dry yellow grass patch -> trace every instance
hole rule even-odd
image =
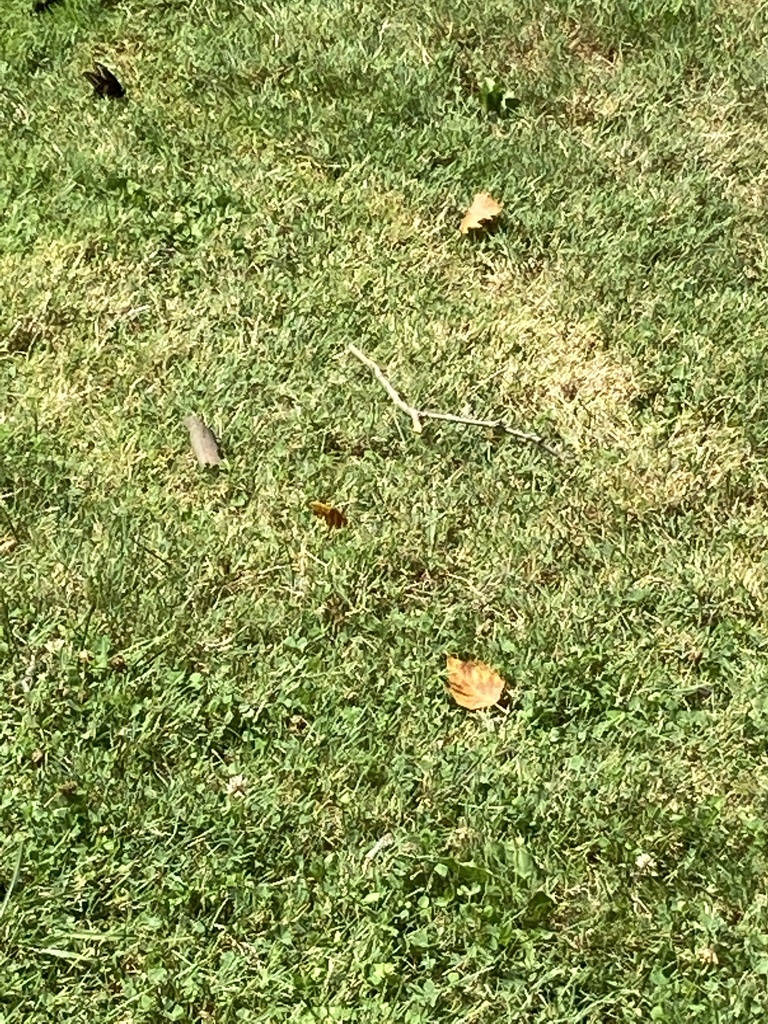
[[[578,456],[608,451],[616,457],[602,468],[606,487],[622,505],[639,514],[708,504],[709,495],[733,488],[736,495],[748,464],[753,490],[766,475],[757,467],[741,428],[703,422],[699,412],[678,415],[671,434],[662,422],[642,423],[632,404],[642,387],[642,370],[628,358],[607,348],[585,322],[566,321],[560,314],[544,274],[532,285],[498,274],[487,282],[499,310],[491,332],[489,364],[495,366],[504,403],[513,411],[510,417],[517,425],[545,419]]]
[[[694,416],[681,416],[673,433],[660,440],[653,430],[644,431],[626,466],[642,485],[642,491],[646,501],[661,507],[681,504],[685,499],[702,499],[708,491],[717,490],[725,486],[730,478],[739,473],[749,455],[748,446],[740,429],[701,424]]]
[[[632,366],[606,350],[587,324],[564,320],[558,313],[545,284],[525,285],[525,294],[509,279],[497,275],[488,282],[497,295],[503,295],[505,307],[494,328],[495,357],[501,368],[500,383],[502,391],[514,405],[524,402],[529,412],[545,413],[571,448],[581,451],[599,446],[628,450],[637,443],[637,430],[631,417],[630,404],[639,389]]]

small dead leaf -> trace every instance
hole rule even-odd
[[[460,232],[465,235],[472,231],[488,229],[498,218],[502,211],[502,206],[486,192],[476,194],[460,225]]]
[[[655,873],[656,866],[656,862],[653,856],[646,852],[642,852],[636,857],[635,864],[636,867],[640,873]]]
[[[231,776],[228,780],[226,790],[228,795],[234,798],[239,799],[244,797],[248,787],[248,780],[241,774]]]
[[[448,656],[447,661],[448,683],[448,691],[459,706],[472,710],[487,708],[498,702],[506,685],[504,680],[490,667],[481,662],[464,661]]]
[[[17,547],[17,540],[15,536],[8,535],[0,538],[0,555],[9,554]]]
[[[323,502],[315,501],[309,504],[313,514],[319,518],[323,518],[329,528],[340,528],[347,525],[347,518],[343,512],[331,505]]]
[[[182,420],[189,432],[190,444],[199,464],[203,466],[218,466],[222,461],[215,435],[200,417],[193,415],[189,415]]]
[[[719,959],[715,950],[711,947],[703,947],[696,950],[696,955],[699,960],[706,965],[715,966],[719,965]]]

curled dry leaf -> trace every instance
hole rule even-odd
[[[506,685],[504,680],[491,668],[482,662],[464,661],[447,656],[448,691],[459,706],[472,710],[487,708],[498,702]]]
[[[342,511],[329,504],[323,502],[315,501],[309,505],[314,515],[324,520],[330,528],[340,528],[347,525],[347,519]]]
[[[460,232],[465,235],[470,232],[490,228],[498,218],[502,210],[502,206],[486,192],[476,194],[460,225]]]
[[[222,461],[215,435],[200,417],[193,415],[188,415],[183,421],[189,432],[190,444],[199,464],[203,466],[218,466]]]

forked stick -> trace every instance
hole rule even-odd
[[[552,446],[540,435],[519,430],[510,426],[503,421],[471,418],[443,412],[417,409],[405,402],[383,372],[376,362],[366,355],[351,342],[348,346],[348,351],[369,368],[386,391],[393,403],[403,412],[411,418],[414,431],[418,433],[422,432],[422,419],[432,419],[499,430],[520,441],[537,445],[549,454],[557,458],[562,458],[562,454]]]

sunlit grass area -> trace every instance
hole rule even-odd
[[[694,0],[503,2],[61,0],[42,11],[8,0],[0,13],[0,862],[0,1024],[210,1022],[494,1022],[763,1021],[768,1010],[766,600],[768,596],[765,374],[767,353],[768,35],[764,5]],[[419,435],[347,345],[373,357],[409,403],[535,431],[565,457],[486,429],[427,420]],[[472,714],[454,706],[444,692],[446,655],[485,660],[510,684],[502,707]],[[200,414],[222,441],[222,469],[199,469],[182,419]],[[479,190],[504,204],[497,229],[464,237],[457,225]],[[98,98],[83,74],[100,60],[126,87],[124,99]],[[343,508],[349,525],[333,531],[311,513],[313,500]]]

